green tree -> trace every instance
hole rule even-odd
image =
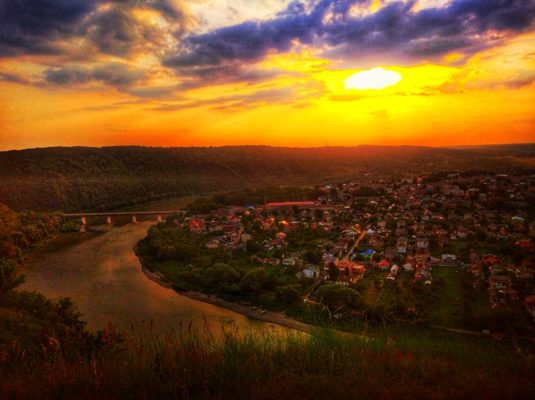
[[[206,283],[214,288],[226,291],[240,280],[240,273],[233,267],[225,263],[215,263],[214,265],[206,270]]]
[[[346,286],[335,284],[328,284],[320,287],[317,292],[317,296],[321,301],[325,305],[332,311],[345,307],[352,308],[357,308],[361,306],[362,302],[360,294],[357,291]]]
[[[247,240],[245,244],[245,248],[247,252],[253,254],[257,253],[260,249],[260,246],[256,241],[252,240]]]
[[[245,290],[253,292],[257,292],[261,291],[266,283],[267,283],[269,278],[264,268],[260,267],[261,268],[256,268],[249,271],[244,275],[240,283],[241,287]]]
[[[300,297],[300,286],[293,284],[287,284],[289,285],[280,286],[276,288],[277,298],[284,303],[289,305],[295,303]]]
[[[311,263],[315,264],[319,264],[322,260],[322,252],[318,249],[310,249],[305,252],[304,256],[305,260]]]
[[[8,293],[19,286],[24,282],[24,276],[19,274],[16,265],[14,261],[10,261],[0,260],[0,300]]]

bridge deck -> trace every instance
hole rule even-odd
[[[81,213],[83,212],[75,213],[66,213],[62,215],[65,217],[84,217],[101,216],[105,217],[110,216],[126,216],[157,215],[167,215],[175,213],[185,213],[181,210],[174,210],[172,211],[127,211],[105,212],[95,212]]]

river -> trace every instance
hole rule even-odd
[[[140,263],[133,250],[134,245],[145,236],[152,222],[145,221],[111,228],[100,234],[77,234],[61,235],[32,257],[25,265],[24,272],[26,279],[23,289],[39,291],[49,297],[70,297],[76,304],[89,328],[95,330],[104,328],[110,323],[120,330],[129,330],[132,326],[142,329],[148,328],[159,331],[184,329],[207,330],[220,333],[222,328],[236,329],[241,332],[254,331],[279,333],[287,330],[277,325],[251,319],[226,309],[185,297],[149,279],[142,271]],[[74,242],[65,245],[66,241]],[[85,237],[79,235],[90,235]]]

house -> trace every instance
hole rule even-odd
[[[386,279],[395,280],[396,277],[398,273],[399,268],[398,265],[395,264],[391,266],[389,275],[388,275]]]
[[[429,245],[429,241],[427,237],[418,237],[416,240],[416,245],[418,249],[427,249]]]
[[[515,241],[515,246],[517,246],[523,249],[527,250],[531,252],[535,251],[535,246],[532,240],[530,239],[521,239],[516,242]]]
[[[441,258],[442,264],[444,264],[448,265],[455,264],[457,260],[456,257],[456,255],[452,254],[442,254]]]
[[[377,263],[376,267],[382,270],[389,270],[390,268],[390,263],[385,258]]]
[[[472,263],[469,268],[470,272],[475,276],[479,278],[479,277],[483,277],[483,269],[480,263]]]
[[[456,235],[458,239],[465,239],[469,236],[469,232],[465,227],[461,226],[456,232]]]
[[[497,308],[506,304],[509,297],[513,298],[516,294],[511,292],[512,286],[512,282],[511,278],[507,275],[499,274],[491,274],[489,278],[489,299],[491,304],[493,308]]]
[[[482,260],[483,262],[484,263],[488,265],[493,265],[500,264],[501,262],[500,258],[492,254],[485,254]]]
[[[442,187],[442,192],[447,195],[459,196],[463,196],[464,194],[464,190],[460,189],[461,188],[457,185],[451,184],[443,184]]]
[[[292,257],[286,257],[282,259],[282,264],[286,266],[292,266],[296,265],[297,261],[296,258]]]
[[[241,236],[241,240],[244,244],[245,243],[250,240],[252,240],[253,236],[252,235],[247,233],[243,233]]]
[[[214,238],[206,243],[205,246],[206,247],[209,249],[216,249],[220,247],[221,245],[220,241],[218,238]]]
[[[395,250],[392,248],[390,247],[385,249],[384,255],[387,260],[392,260],[396,255]]]
[[[303,275],[308,278],[316,278],[320,273],[320,267],[316,265],[310,264],[308,264],[302,271]]]
[[[333,249],[333,253],[335,254],[339,254],[339,255],[347,250],[349,242],[346,240],[339,240],[335,245]]]
[[[422,261],[418,261],[416,264],[415,268],[415,272],[414,279],[417,280],[423,280],[427,282],[432,280],[431,272],[427,263]]]
[[[200,233],[204,231],[205,225],[205,224],[204,220],[200,219],[191,219],[188,223],[190,231],[197,233]]]
[[[406,236],[402,236],[397,239],[397,250],[399,254],[406,254],[407,250],[407,248],[408,240]]]
[[[403,267],[406,272],[410,272],[413,271],[413,267],[412,263],[407,262],[407,263],[404,264]]]
[[[340,260],[335,266],[338,271],[338,277],[337,281],[344,284],[354,283],[361,279],[365,271],[365,267],[352,261],[346,260]]]

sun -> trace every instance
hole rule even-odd
[[[378,67],[372,69],[359,72],[349,77],[345,81],[345,90],[367,90],[371,89],[378,90],[395,85],[403,79],[400,73]]]

